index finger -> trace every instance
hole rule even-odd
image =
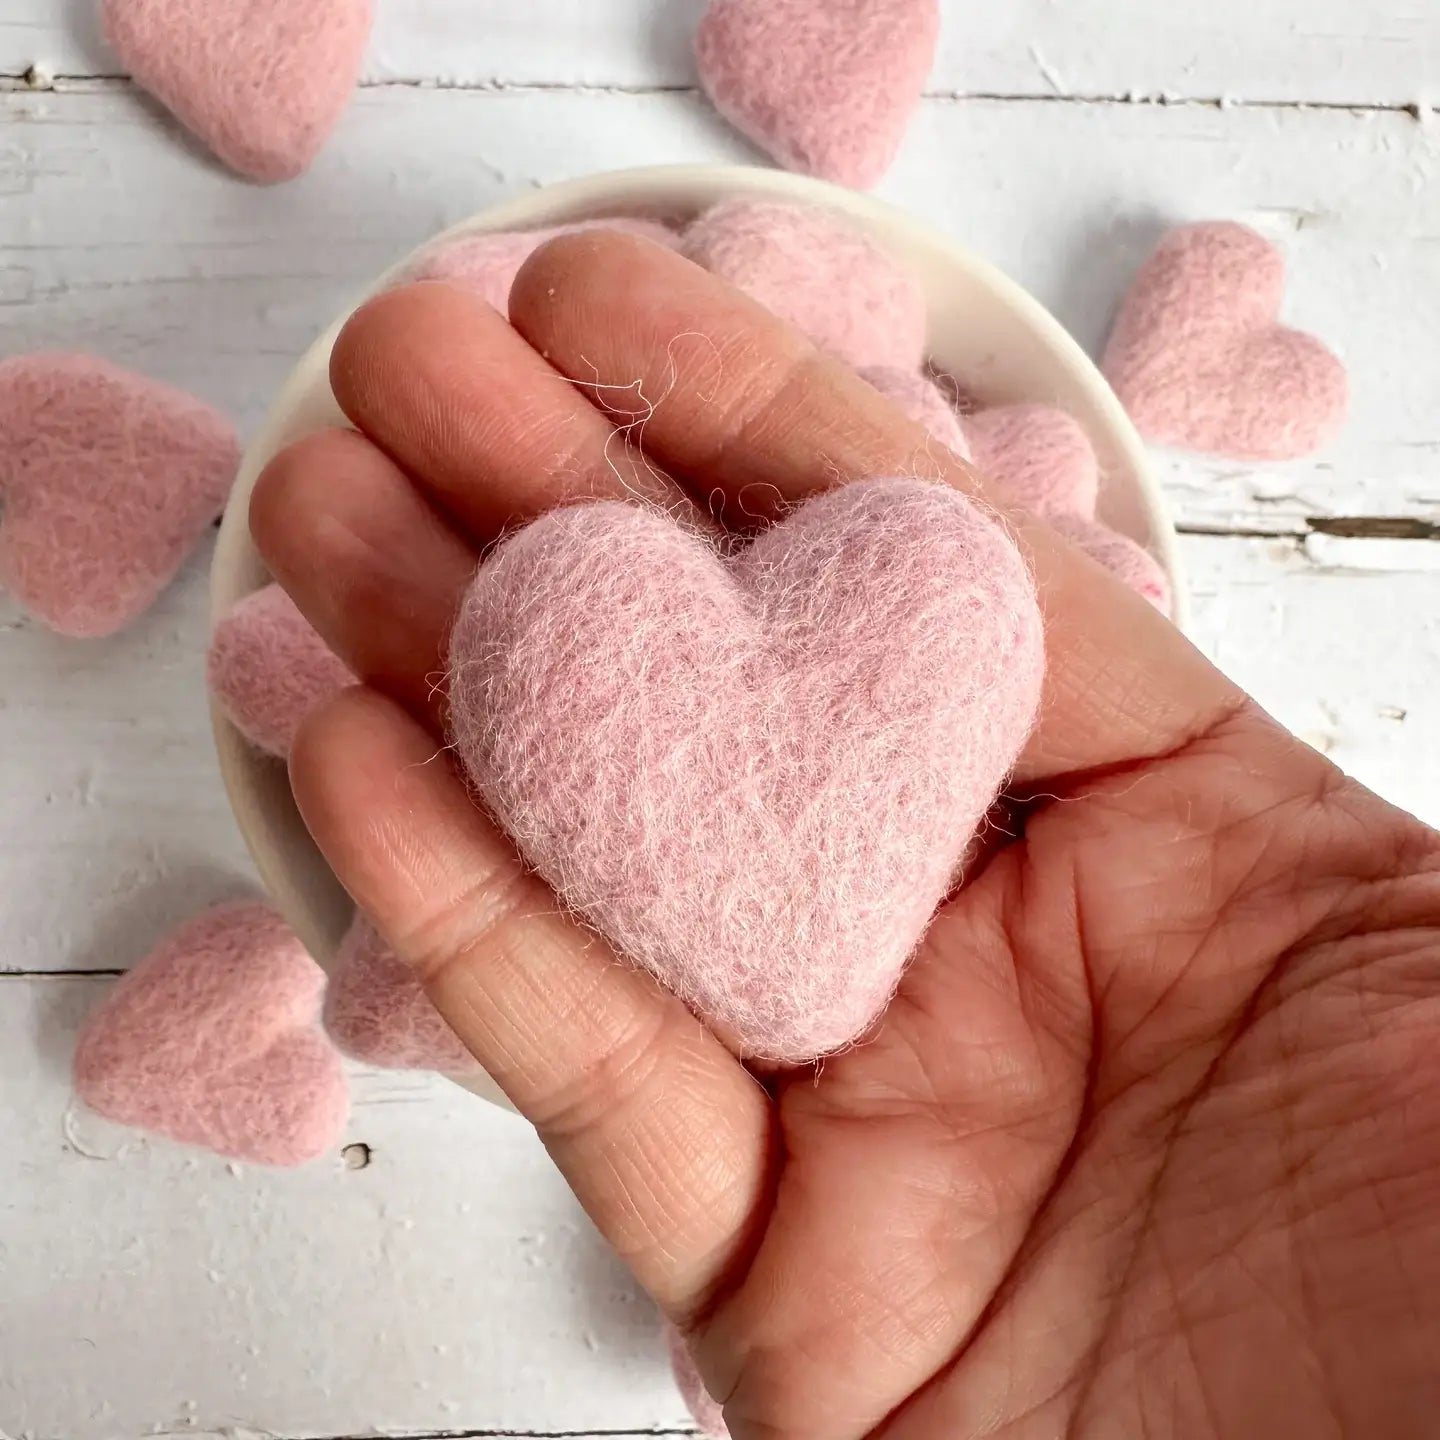
[[[517,279],[511,298],[511,324],[598,405],[623,390],[646,397],[643,448],[663,469],[736,520],[766,519],[818,489],[869,477],[920,473],[986,499],[984,479],[940,446],[857,375],[728,285],[675,254],[597,230],[553,241],[532,257]],[[1243,701],[1243,695],[1148,604],[1034,518],[1007,516],[1018,542],[1031,558],[1046,623],[1049,666],[1042,715],[1017,775],[1025,783],[1120,765],[1170,752],[1211,728]]]

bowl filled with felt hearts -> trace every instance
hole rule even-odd
[[[507,537],[480,565],[451,637],[450,736],[476,795],[567,907],[685,999],[744,1055],[795,1064],[851,1044],[875,1019],[1015,760],[1039,702],[1044,635],[1027,566],[1002,524],[956,492],[912,478],[877,476],[809,500],[745,545],[720,547],[651,507],[595,501],[543,516]],[[1176,609],[1180,592],[1173,533],[1139,437],[1096,367],[1044,308],[986,263],[883,203],[792,174],[721,167],[677,167],[597,177],[537,191],[444,234],[380,279],[377,291],[414,278],[445,278],[505,308],[511,281],[531,252],[556,231],[605,224],[655,238],[739,287],[851,366],[948,448],[974,461],[1008,507],[1040,514],[1161,608]],[[222,529],[211,585],[216,621],[209,668],[221,765],[239,824],[276,902],[331,975],[326,1022],[343,1049],[369,1063],[439,1070],[493,1095],[403,969],[349,901],[308,836],[289,789],[283,759],[306,709],[349,678],[267,573],[247,533],[247,499],[258,474],[284,446],[344,419],[329,386],[328,360],[342,321],[301,362],[246,456]],[[738,733],[751,760],[746,785],[730,784]],[[601,675],[587,657],[614,656]]]

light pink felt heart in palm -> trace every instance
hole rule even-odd
[[[1132,590],[1141,595],[1163,614],[1170,616],[1173,611],[1173,593],[1168,574],[1151,553],[1134,541],[1091,518],[1077,515],[1058,514],[1049,519],[1052,527]]]
[[[1038,705],[1043,667],[1042,627],[1030,573],[1005,530],[953,489],[903,479],[860,482],[814,498],[731,556],[640,506],[606,503],[559,510],[514,535],[478,571],[451,638],[453,737],[479,795],[563,901],[676,992],[744,1054],[797,1063],[849,1044],[877,1018],[1027,737]]]
[[[331,133],[355,88],[373,20],[373,0],[102,0],[105,35],[138,84],[150,92],[227,165],[250,178],[268,183],[293,178],[309,166]]]
[[[276,1166],[293,1166],[320,1155],[338,1139],[348,1112],[348,1089],[342,1061],[315,1024],[325,977],[286,925],[269,907],[254,901],[217,906],[174,932],[122,979],[81,1031],[74,1061],[75,1086],[81,1100],[109,1119],[236,1158]]]
[[[940,26],[939,0],[713,0],[697,32],[696,51],[701,82],[722,116],[784,166],[854,187],[868,188],[880,180],[894,159],[933,62]]]
[[[860,370],[861,377],[893,403],[906,417],[925,428],[932,438],[965,460],[972,460],[970,444],[957,410],[931,377],[915,369],[879,366]]]
[[[326,1030],[343,1053],[363,1063],[383,1068],[436,1071],[458,1075],[474,1074],[480,1067],[429,999],[415,973],[386,944],[366,918],[358,916],[337,953],[325,1000],[324,1017]]]
[[[49,627],[74,638],[110,635],[143,612],[166,586],[223,506],[238,467],[239,445],[232,426],[214,410],[188,395],[86,355],[46,354],[20,357],[0,365],[0,585]]]
[[[1342,363],[1316,338],[1278,323],[1285,282],[1284,257],[1270,241],[1241,224],[1215,221],[1172,230],[1142,268],[1121,307],[1104,358],[1104,371],[1143,436],[1154,443],[1245,460],[1285,460],[1311,454],[1337,437],[1348,409],[1348,380]]]
[[[861,371],[862,376],[911,419],[924,426],[933,437],[963,459],[969,460],[990,484],[995,502],[1047,518],[1063,515],[1094,517],[1098,496],[1100,467],[1085,429],[1068,413],[1038,403],[998,406],[961,416],[933,379],[919,371],[880,367]]]

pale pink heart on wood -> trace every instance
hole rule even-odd
[[[718,110],[727,120],[783,166],[853,187],[867,188],[877,183],[893,163],[933,63],[940,26],[940,0],[713,0],[697,31],[696,52],[701,82]]]
[[[478,571],[451,636],[452,736],[479,796],[565,903],[681,997],[742,1054],[797,1064],[848,1045],[876,1021],[1031,730],[1043,676],[1043,631],[1031,574],[1005,530],[954,489],[915,480],[887,479],[853,484],[812,498],[748,545],[722,557],[705,541],[640,506],[606,503],[558,510],[513,535]]]
[[[140,615],[168,584],[225,503],[239,463],[239,442],[230,423],[208,406],[187,394],[86,355],[41,353],[0,363],[0,585],[47,626],[70,637],[106,637]]]
[[[1278,248],[1250,228],[1228,221],[1183,226],[1167,235],[1139,273],[1118,314],[1104,357],[1104,371],[1143,436],[1154,443],[1245,460],[1272,461],[1299,458],[1321,449],[1338,435],[1348,410],[1348,380],[1342,363],[1314,336],[1283,326],[1278,319],[1285,291],[1285,261]]]
[[[979,410],[964,417],[962,424],[976,469],[991,482],[998,502],[1049,519],[1060,515],[1095,516],[1100,477],[1097,457],[1085,429],[1068,413],[1042,404],[1018,404]]]
[[[337,954],[325,1000],[324,1019],[327,1032],[344,1054],[362,1063],[383,1068],[436,1071],[460,1076],[478,1071],[477,1062],[432,1004],[412,969],[396,956],[365,917],[358,915]]]
[[[226,716],[250,742],[271,755],[287,757],[301,724],[313,708],[356,681],[348,667],[334,654],[280,586],[273,583],[241,599],[216,625],[207,654],[207,685]]]
[[[294,178],[308,167],[328,139],[355,89],[372,25],[374,0],[101,0],[105,36],[136,81],[158,99],[224,163],[249,178],[268,183]]]
[[[348,1087],[340,1057],[316,1025],[325,976],[278,915],[262,902],[239,902],[215,907],[175,931],[121,980],[81,1030],[74,1061],[75,1091],[87,1105],[111,1120],[240,1159],[274,1166],[292,1166],[319,1156],[339,1139],[348,1113]]]
[[[852,220],[827,208],[759,200],[726,201],[701,215],[684,234],[681,249],[685,256],[739,289],[823,348],[858,370],[883,369],[918,370],[924,357],[928,323],[927,300],[916,276]]]
[[[635,235],[674,250],[679,244],[679,233],[658,220],[622,216],[526,231],[488,232],[437,243],[427,248],[418,258],[401,283],[436,280],[460,285],[477,293],[503,315],[508,315],[508,301],[516,275],[534,252],[549,241],[563,235],[601,229]]]

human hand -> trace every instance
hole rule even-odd
[[[297,801],[335,871],[540,1136],[600,1229],[691,1343],[737,1440],[952,1440],[961,1436],[1418,1436],[1433,1433],[1440,1379],[1440,837],[1372,796],[1274,724],[1149,608],[1036,523],[1019,521],[1046,613],[1050,671],[1042,718],[1014,781],[1023,827],[939,913],[875,1036],[814,1070],[755,1078],[674,999],[565,918],[438,755],[447,629],[482,548],[507,526],[575,497],[640,493],[707,518],[749,518],[842,479],[915,472],[983,494],[985,484],[854,377],[708,275],[641,241],[593,232],[546,246],[517,281],[510,325],[464,292],[428,285],[379,298],[352,320],[334,353],[333,388],[359,433],[321,434],[278,457],[255,490],[251,526],[273,571],[363,682],[311,719],[291,759]]]

